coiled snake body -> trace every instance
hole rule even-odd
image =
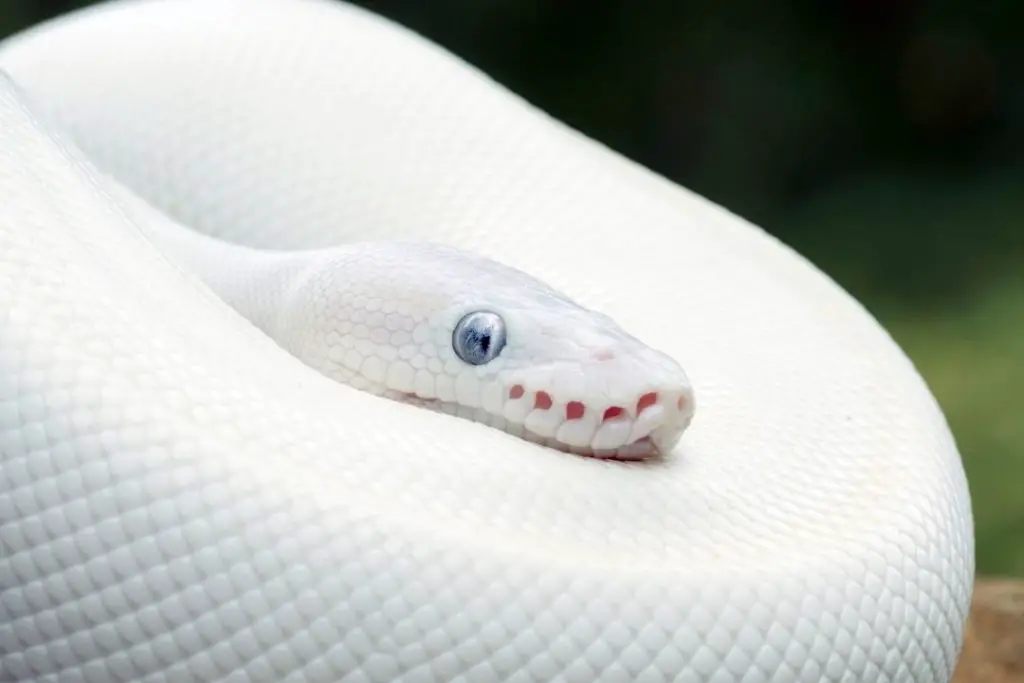
[[[124,0],[58,19],[0,44],[0,614],[0,681],[946,681],[960,647],[974,567],[970,503],[960,459],[938,407],[913,367],[867,313],[820,273],[762,232],[556,123],[435,46],[367,12],[326,0]],[[631,464],[577,454],[637,458],[652,447],[662,456]]]

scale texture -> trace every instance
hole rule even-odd
[[[557,123],[444,51],[375,15],[327,0],[148,0],[118,2],[59,19],[0,45],[0,158],[0,680],[15,682],[616,682],[759,682],[949,681],[961,643],[974,572],[970,499],[960,459],[940,410],[912,365],[869,314],[820,272],[758,229]],[[428,239],[480,253],[539,277],[680,361],[693,383],[698,407],[692,425],[668,458],[652,463],[612,463],[555,452],[472,422],[383,399],[328,380],[283,351],[146,239],[147,227],[167,219],[134,203],[107,173],[178,221],[232,241],[263,247],[317,247],[370,239]]]

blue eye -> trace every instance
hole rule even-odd
[[[477,311],[465,315],[456,326],[453,333],[453,348],[460,359],[472,365],[481,365],[489,362],[498,356],[506,343],[506,337],[504,321],[498,314],[488,311]]]

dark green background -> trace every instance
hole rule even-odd
[[[1024,183],[1024,3],[904,0],[721,0],[717,2],[598,0],[380,0],[360,3],[413,28],[454,51],[555,116],[760,225],[798,249],[860,298],[891,331],[918,365],[945,409],[963,453],[974,498],[980,572],[1024,575]],[[0,0],[0,36],[89,2]]]

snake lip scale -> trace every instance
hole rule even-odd
[[[560,451],[577,455],[609,460],[634,461],[663,457],[670,454],[692,421],[694,413],[694,399],[692,389],[686,387],[676,392],[648,392],[640,396],[631,408],[613,405],[602,409],[587,407],[582,401],[570,401],[563,407],[556,408],[550,396],[545,391],[534,392],[534,410],[547,412],[557,410],[564,414],[563,424],[585,419],[590,411],[601,414],[600,422],[620,422],[615,428],[629,431],[630,436],[625,444],[612,448],[598,448],[590,446],[570,444],[551,436],[532,431],[521,422],[512,422],[502,414],[490,413],[483,409],[467,409],[455,403],[426,398],[410,393],[392,392],[386,395],[398,401],[465,418],[497,428],[528,441]],[[510,401],[529,400],[523,387],[517,384],[509,388]]]

